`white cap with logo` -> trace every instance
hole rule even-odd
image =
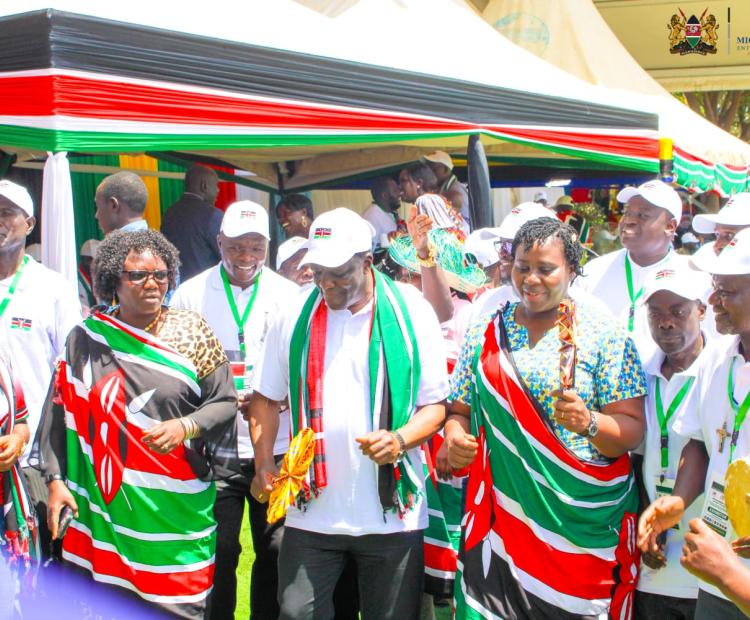
[[[639,196],[654,206],[662,208],[668,211],[674,219],[679,222],[682,217],[682,201],[676,190],[671,186],[657,179],[645,182],[637,187],[627,187],[621,190],[617,196],[617,200],[622,203],[625,203],[634,197]]]
[[[247,200],[236,202],[231,204],[227,209],[222,220],[220,231],[226,236],[232,238],[238,237],[245,234],[254,233],[260,234],[267,239],[270,239],[268,214],[262,206],[254,202]]]
[[[644,304],[654,294],[659,291],[668,291],[688,300],[699,300],[705,304],[711,291],[711,282],[708,274],[687,268],[676,269],[665,267],[648,276],[644,284]]]
[[[454,169],[453,168],[453,163],[452,159],[450,155],[443,151],[438,151],[440,150],[429,153],[422,158],[429,162],[441,164],[445,166],[450,170]]]
[[[556,214],[552,210],[538,203],[532,202],[524,202],[515,207],[504,219],[499,227],[495,229],[498,237],[513,240],[520,228],[526,223],[533,220],[541,218],[547,218],[556,219]]]
[[[473,255],[476,259],[478,264],[483,268],[491,266],[500,261],[499,253],[496,247],[496,242],[501,238],[494,232],[498,229],[488,228],[474,230],[467,238],[464,244],[464,253]]]
[[[736,194],[730,198],[728,202],[716,214],[700,214],[695,216],[692,222],[692,226],[695,231],[701,234],[709,234],[714,233],[717,225],[736,226],[750,226],[750,193],[745,192]]]
[[[34,214],[34,208],[32,199],[27,190],[22,186],[7,180],[0,180],[0,195],[18,207],[26,213],[27,217],[32,217]]]
[[[314,264],[329,268],[339,267],[351,259],[355,254],[371,251],[373,242],[371,225],[355,212],[345,208],[337,208],[320,215],[313,220],[305,247],[309,250],[300,262],[300,266],[307,264]]]
[[[276,261],[276,270],[280,269],[284,262],[291,258],[295,254],[303,248],[307,241],[304,237],[295,236],[290,238],[280,245],[277,250]]]
[[[741,230],[737,233],[727,246],[723,248],[720,254],[712,256],[707,255],[704,259],[700,261],[700,268],[709,273],[715,275],[746,275],[750,274],[750,228]]]

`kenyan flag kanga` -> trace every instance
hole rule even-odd
[[[472,424],[479,441],[479,453],[471,467],[466,491],[464,524],[455,589],[456,619],[505,618],[537,620],[631,618],[639,558],[635,544],[637,500],[628,455],[607,463],[594,463],[580,460],[557,438],[517,375],[510,355],[500,343],[505,340],[502,320],[500,316],[490,323],[474,362],[475,386],[472,398]]]
[[[215,549],[214,484],[199,478],[206,473],[204,459],[184,444],[166,455],[150,451],[141,440],[143,433],[159,422],[192,413],[205,400],[195,367],[190,360],[159,339],[98,313],[70,332],[64,361],[60,362],[57,375],[57,407],[64,407],[67,485],[78,504],[79,514],[64,538],[63,559],[90,572],[96,581],[119,586],[182,617],[203,617],[206,599],[212,587]]]

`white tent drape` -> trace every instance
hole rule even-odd
[[[42,264],[62,274],[77,289],[77,257],[74,224],[73,198],[69,164],[66,151],[56,153],[49,153],[44,168],[41,213],[41,226]]]

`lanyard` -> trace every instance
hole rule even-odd
[[[668,467],[668,424],[673,415],[682,403],[686,396],[695,379],[694,377],[690,377],[686,380],[669,405],[665,414],[663,407],[661,395],[660,382],[659,378],[655,376],[655,400],[657,416],[660,429],[661,440],[660,441],[661,457],[662,479]]]
[[[628,333],[632,332],[634,327],[634,318],[636,303],[644,293],[644,287],[641,287],[635,294],[634,291],[632,273],[632,269],[628,255],[626,253],[625,258],[625,268],[628,294],[630,301],[630,305],[628,323]]]
[[[28,255],[25,255],[21,264],[15,274],[10,284],[6,297],[0,303],[0,319],[3,316],[8,306],[20,280],[24,268],[29,260]]]
[[[259,272],[253,285],[253,290],[241,318],[240,316],[234,296],[231,290],[230,282],[223,265],[220,265],[220,271],[227,299],[235,322],[238,330],[238,337],[240,348],[240,352],[243,362],[246,357],[246,350],[245,343],[244,328],[253,306],[257,295],[259,283],[263,271]]]
[[[738,440],[739,431],[750,408],[750,390],[746,395],[742,403],[738,406],[734,398],[734,384],[733,371],[736,357],[733,357],[729,371],[727,388],[730,405],[734,413],[734,420],[730,443],[729,462],[732,463],[734,451]]]

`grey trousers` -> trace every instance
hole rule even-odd
[[[738,609],[736,605],[729,601],[706,592],[699,589],[695,615],[695,620],[746,620],[747,616]]]
[[[392,534],[353,536],[317,534],[286,526],[279,556],[279,602],[281,609],[279,620],[331,620],[334,616],[333,591],[348,559],[352,559],[357,565],[359,599],[362,620],[418,620],[423,587],[423,531]]]

